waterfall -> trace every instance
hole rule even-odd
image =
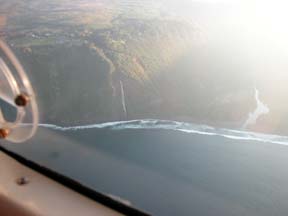
[[[127,117],[127,111],[126,107],[125,94],[123,84],[121,80],[120,81],[121,93],[121,97],[122,107],[125,117],[126,119]]]
[[[248,117],[243,126],[243,128],[247,128],[247,126],[256,124],[258,118],[262,115],[269,113],[269,108],[264,103],[260,101],[259,96],[259,92],[257,88],[255,88],[255,93],[256,107],[254,111],[249,113]]]

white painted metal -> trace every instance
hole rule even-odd
[[[46,177],[41,174],[34,171],[29,168],[24,166],[2,152],[0,152],[0,211],[1,215],[21,215],[25,216],[31,215],[64,216],[68,215],[73,216],[83,215],[88,216],[117,216],[121,214],[112,210],[77,193]],[[28,183],[26,184],[18,184],[16,180],[24,176]]]

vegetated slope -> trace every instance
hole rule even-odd
[[[67,8],[67,2],[61,1],[57,4],[52,2],[42,8],[34,2],[34,7],[23,5],[18,15],[8,19],[8,26],[6,32],[6,37],[10,44],[16,51],[23,64],[32,77],[38,96],[43,121],[58,124],[71,125],[139,118],[157,118],[204,122],[215,124],[234,122],[241,124],[244,120],[253,103],[253,95],[252,86],[248,75],[243,74],[241,63],[244,59],[232,48],[214,47],[207,43],[200,30],[192,22],[175,17],[151,15],[141,15],[122,11],[116,12],[116,3],[112,1],[107,5],[103,6],[100,1],[96,4],[85,6],[85,2],[79,2],[78,7],[71,6]],[[31,9],[36,13],[28,13]],[[40,7],[39,12],[35,9]]]

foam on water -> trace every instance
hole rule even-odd
[[[269,134],[258,133],[245,131],[228,129],[222,128],[216,128],[209,126],[183,122],[165,120],[151,119],[141,119],[137,120],[123,121],[108,122],[104,123],[87,125],[63,127],[51,124],[39,124],[39,126],[55,130],[62,131],[76,131],[90,129],[109,129],[113,130],[134,129],[157,129],[179,131],[185,133],[189,133],[205,135],[214,136],[220,136],[229,139],[258,141],[279,144],[284,145],[288,145],[288,137],[284,136]]]

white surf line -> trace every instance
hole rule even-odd
[[[256,108],[252,113],[249,113],[248,117],[243,126],[243,128],[247,128],[247,126],[256,124],[258,118],[262,115],[269,113],[269,108],[265,104],[260,101],[259,96],[259,92],[257,88],[255,88],[255,92]]]
[[[256,133],[252,132],[233,130],[222,128],[214,128],[209,126],[201,125],[196,125],[188,123],[172,121],[161,120],[149,119],[141,119],[137,120],[123,121],[110,122],[95,124],[79,126],[74,126],[64,127],[51,124],[39,124],[39,126],[51,129],[65,132],[66,131],[75,131],[89,129],[94,129],[108,128],[112,130],[133,129],[158,129],[179,131],[185,133],[189,133],[205,135],[218,136],[224,137],[230,139],[240,140],[255,141],[285,145],[288,145],[288,137],[284,136],[269,134]]]

